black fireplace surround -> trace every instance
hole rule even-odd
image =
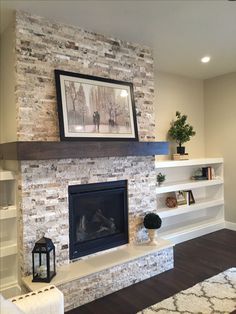
[[[120,180],[120,181],[68,186],[69,200],[69,222],[70,252],[70,260],[74,259],[104,250],[128,243],[128,208],[127,185],[127,180]]]

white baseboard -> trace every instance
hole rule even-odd
[[[225,228],[235,231],[236,231],[236,223],[232,223],[232,222],[225,221]]]

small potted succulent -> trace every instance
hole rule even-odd
[[[176,111],[176,120],[171,122],[171,126],[168,132],[169,137],[174,140],[176,141],[179,146],[177,148],[177,153],[181,155],[185,155],[185,148],[182,144],[191,140],[189,139],[197,133],[193,130],[193,126],[189,125],[186,121],[187,119],[187,115],[183,115],[178,111]]]
[[[165,180],[165,178],[166,176],[160,172],[160,174],[159,172],[157,176],[157,180],[159,187]]]
[[[149,242],[150,245],[157,245],[156,236],[156,230],[160,228],[162,224],[162,221],[158,214],[153,213],[149,213],[145,215],[143,223],[145,228],[147,229],[150,241]]]

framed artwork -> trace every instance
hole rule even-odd
[[[195,203],[195,200],[193,195],[192,190],[188,190],[186,191],[188,194],[188,204],[190,205]]]
[[[195,200],[193,195],[192,190],[186,190],[182,191],[179,191],[175,192],[175,195],[177,203],[178,206],[185,205],[190,205],[195,203]]]
[[[55,70],[55,74],[57,97],[60,134],[61,140],[138,140],[137,126],[133,92],[133,84],[125,82],[98,77],[57,70]]]

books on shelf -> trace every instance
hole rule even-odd
[[[195,173],[192,177],[193,180],[211,180],[215,179],[215,172],[213,167],[209,166],[207,167],[203,167],[197,170]]]

